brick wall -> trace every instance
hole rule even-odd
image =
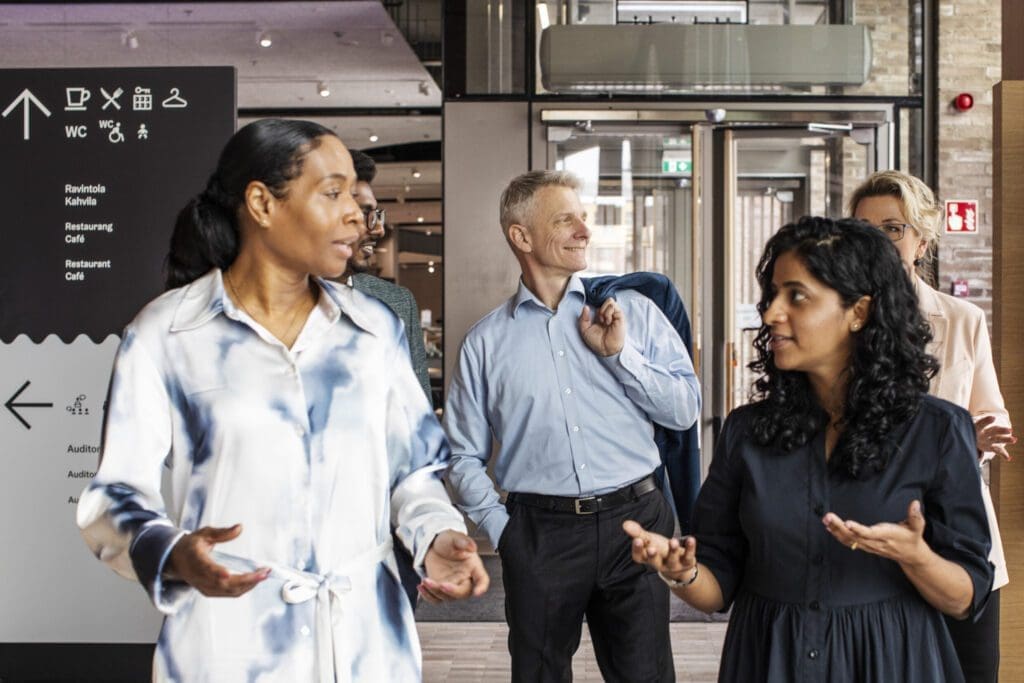
[[[939,110],[938,143],[938,194],[940,199],[977,199],[979,203],[979,234],[963,236],[959,235],[943,236],[939,253],[939,288],[948,293],[952,279],[958,277],[968,279],[970,286],[970,300],[985,309],[991,327],[992,265],[992,120],[992,88],[1001,78],[1001,0],[939,0],[938,98]],[[966,113],[955,112],[950,102],[962,91],[974,95],[975,106]]]
[[[907,95],[910,91],[909,80],[909,15],[907,3],[900,0],[857,0],[854,4],[854,23],[869,27],[871,39],[872,64],[868,81],[862,86],[844,89],[844,94],[886,95],[895,96]]]

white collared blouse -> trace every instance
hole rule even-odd
[[[466,530],[460,514],[451,505],[438,478],[449,457],[448,444],[410,365],[402,324],[383,304],[348,287],[320,280],[320,298],[290,350],[225,296],[221,272],[216,269],[187,286],[167,292],[146,306],[126,330],[114,363],[98,473],[79,500],[78,523],[91,550],[121,575],[141,582],[166,618],[155,654],[154,681],[407,681],[420,679],[420,653],[411,609],[399,586],[390,542],[393,523],[420,567],[432,539],[442,529]],[[243,524],[239,538],[216,547],[216,559],[238,572],[269,566],[271,576],[240,598],[206,598],[184,583],[166,577],[163,568],[173,544],[189,530]],[[166,502],[160,491],[165,468],[169,470],[170,496]]]

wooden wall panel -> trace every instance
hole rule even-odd
[[[993,344],[996,368],[1004,398],[1018,437],[1024,437],[1024,351],[1020,348],[1024,335],[1024,167],[1024,80],[1012,81],[1004,80],[994,88],[994,114],[993,169],[994,174],[993,297]],[[1024,464],[1023,449],[1019,444],[1011,449],[1016,461],[993,463],[991,478],[992,490],[1009,567],[1010,583],[1001,590],[1001,681],[1024,681],[1024,648],[1019,646],[1024,640]]]

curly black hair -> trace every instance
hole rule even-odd
[[[843,430],[830,459],[830,466],[854,478],[865,478],[884,469],[898,447],[888,436],[899,425],[914,415],[939,366],[937,360],[924,351],[932,337],[931,329],[919,310],[914,288],[891,241],[878,230],[859,220],[805,217],[780,229],[767,243],[755,274],[762,290],[758,310],[763,316],[775,296],[772,281],[776,260],[785,253],[794,253],[814,277],[837,292],[846,309],[866,295],[871,297],[868,316],[863,328],[856,334],[848,370],[846,397],[840,422]],[[755,413],[751,425],[753,439],[761,445],[774,444],[786,452],[805,444],[829,422],[804,372],[778,370],[770,349],[771,329],[763,323],[754,341],[757,357],[748,367],[761,374],[754,384]]]

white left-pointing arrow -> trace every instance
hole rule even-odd
[[[47,117],[51,117],[51,113],[27,88],[22,91],[8,107],[3,111],[2,115],[5,119],[19,104],[23,104],[23,140],[30,140],[30,102],[36,105]]]

